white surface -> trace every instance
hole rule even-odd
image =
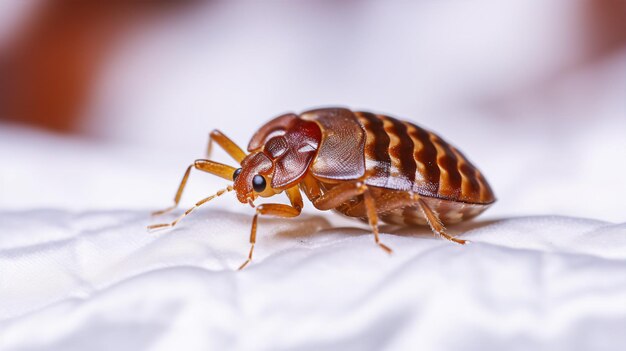
[[[249,216],[208,209],[189,218],[175,230],[148,234],[144,231],[149,218],[146,212],[93,212],[74,214],[61,211],[34,211],[0,214],[4,229],[0,244],[0,297],[0,341],[4,350],[135,350],[206,349],[277,350],[290,349],[321,350],[433,349],[582,350],[624,350],[626,339],[626,226],[564,217],[532,217],[480,223],[463,229],[470,245],[462,247],[432,237],[427,231],[403,230],[395,234],[384,234],[381,239],[396,250],[391,258],[374,245],[367,229],[330,229],[324,217],[307,216],[299,221],[262,220],[254,264],[242,272],[233,271],[246,256]]]

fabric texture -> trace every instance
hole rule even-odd
[[[144,227],[153,221],[146,211],[108,211],[77,213],[43,210],[1,213],[3,231],[0,240],[0,344],[3,350],[85,350],[169,350],[173,349],[308,350],[357,350],[398,349],[619,350],[626,346],[626,225],[616,225],[600,221],[556,216],[518,218],[474,223],[454,228],[472,242],[464,247],[434,237],[426,230],[412,230],[383,227],[382,241],[395,250],[391,258],[378,248],[367,228],[356,226],[336,229],[321,215],[307,215],[297,220],[261,219],[254,262],[241,273],[234,270],[246,257],[250,216],[211,209],[201,210],[181,222],[174,230],[148,233]]]

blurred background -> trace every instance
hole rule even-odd
[[[168,205],[186,165],[203,156],[209,131],[217,127],[244,147],[255,130],[268,119],[285,112],[334,105],[385,113],[411,121],[438,133],[465,152],[482,169],[495,190],[500,202],[485,216],[495,218],[539,214],[559,214],[626,222],[621,202],[626,196],[623,180],[626,164],[626,0],[328,1],[171,1],[77,2],[69,0],[0,1],[0,209],[13,210],[48,207],[78,210],[112,208],[158,208]],[[184,202],[189,203],[217,189],[222,183],[208,176],[194,174]]]

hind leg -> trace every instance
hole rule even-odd
[[[433,232],[450,241],[463,245],[468,242],[465,240],[456,238],[446,233],[446,230],[438,215],[429,207],[423,199],[418,198],[417,203],[425,216]]]
[[[389,197],[388,200],[383,199],[380,204],[382,209],[392,210],[409,206],[415,206],[419,207],[431,229],[434,233],[445,239],[462,245],[467,243],[467,240],[459,239],[446,233],[446,229],[438,215],[435,211],[431,209],[424,199],[417,194],[408,192],[400,192],[395,196]]]
[[[388,192],[376,198],[376,208],[378,213],[385,213],[408,207],[415,207],[419,208],[433,232],[443,238],[462,245],[468,242],[465,240],[459,239],[446,233],[446,229],[439,217],[439,215],[433,210],[430,207],[422,197],[415,193],[399,191],[391,191],[393,192]],[[363,211],[363,204],[360,204],[352,208],[348,209],[347,214],[349,215],[359,213]]]

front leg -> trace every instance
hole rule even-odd
[[[194,168],[220,177],[227,180],[232,180],[233,175],[236,168],[216,162],[208,160],[201,159],[195,161],[192,165],[188,166],[177,190],[174,199],[174,204],[166,209],[160,210],[152,213],[154,216],[166,213],[176,208],[180,201],[184,189],[186,185],[192,168]]]
[[[220,131],[216,129],[211,132],[209,136],[209,141],[207,147],[207,158],[211,157],[212,148],[213,142],[217,143],[223,150],[235,160],[239,163],[246,157],[246,153],[234,142]]]
[[[250,243],[251,245],[247,260],[237,269],[241,270],[244,268],[251,262],[254,248],[256,241],[257,224],[259,215],[263,215],[274,216],[284,218],[291,218],[300,215],[302,208],[302,198],[297,187],[293,187],[286,191],[287,195],[290,199],[291,205],[281,204],[262,204],[256,207],[256,212],[253,218],[250,236]]]

